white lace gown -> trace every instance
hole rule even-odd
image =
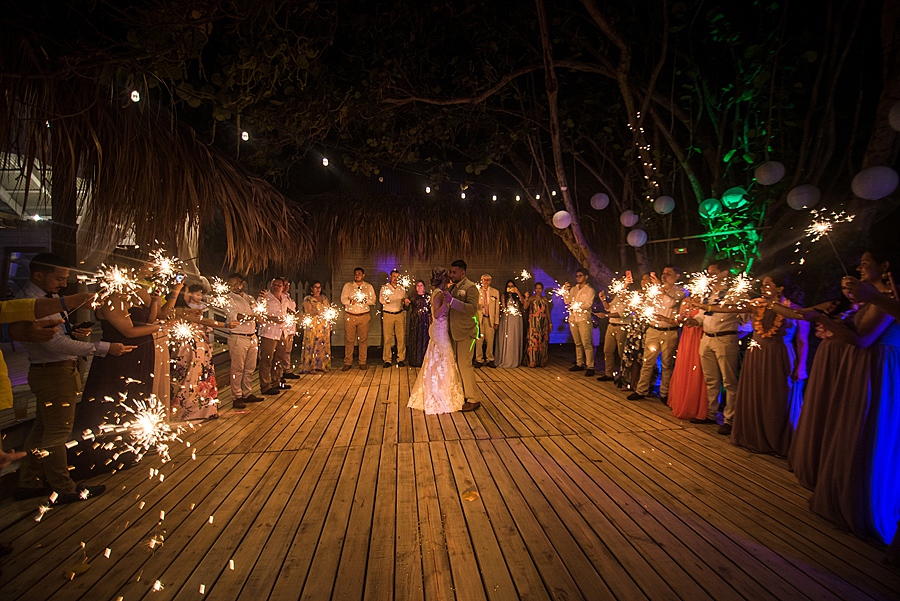
[[[439,315],[435,315],[429,330],[430,339],[423,362],[408,403],[409,408],[422,410],[427,414],[438,414],[459,411],[464,404],[465,400],[462,384],[452,347],[449,331],[448,321],[449,303],[441,308]]]

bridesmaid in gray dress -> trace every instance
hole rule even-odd
[[[505,291],[501,295],[500,304],[501,314],[498,334],[496,338],[497,352],[497,368],[515,368],[519,366],[523,352],[523,309],[522,296],[512,280],[508,280]]]

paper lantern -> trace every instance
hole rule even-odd
[[[889,123],[891,127],[897,131],[900,131],[900,101],[897,101],[892,107],[889,112]]]
[[[563,229],[567,228],[571,224],[572,220],[571,214],[564,210],[562,210],[555,213],[552,218],[552,222],[554,226],[558,229]]]
[[[782,180],[785,174],[785,167],[782,163],[775,161],[769,161],[763,163],[756,168],[755,173],[755,177],[758,182],[763,185],[773,185]]]
[[[643,246],[647,242],[648,236],[644,230],[640,229],[634,229],[629,232],[627,236],[627,241],[630,246],[637,248]]]
[[[877,200],[888,196],[895,191],[900,183],[900,175],[892,168],[885,166],[875,166],[863,170],[853,178],[851,186],[854,194],[860,198],[870,200]]]
[[[675,207],[675,199],[669,196],[661,196],[654,201],[653,206],[654,210],[659,214],[664,215],[671,213]]]
[[[745,205],[750,201],[747,197],[747,191],[741,187],[734,187],[727,190],[722,196],[722,204],[727,208],[732,209],[736,209]]]
[[[596,210],[602,210],[606,208],[609,204],[610,200],[608,195],[604,193],[595,193],[591,198],[590,202],[592,207]]]
[[[721,202],[717,199],[713,198],[709,198],[700,203],[699,208],[699,214],[703,217],[711,219],[721,214],[723,208]]]
[[[630,210],[625,210],[620,216],[620,223],[625,227],[631,227],[635,225],[639,220],[639,216]]]
[[[821,200],[821,194],[818,188],[809,184],[805,184],[796,187],[789,191],[787,197],[787,202],[790,207],[796,210],[802,210],[810,208],[816,205]]]

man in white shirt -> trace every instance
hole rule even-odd
[[[725,392],[724,423],[717,431],[723,435],[730,435],[735,411],[735,397],[737,389],[739,364],[739,331],[745,319],[741,313],[725,312],[715,312],[728,290],[731,273],[731,262],[722,258],[709,264],[707,273],[715,278],[710,295],[705,299],[690,300],[705,313],[696,317],[703,327],[703,335],[699,347],[700,361],[707,388],[708,414],[706,419],[690,419],[692,423],[714,423],[718,412],[720,391],[724,384]]]
[[[494,346],[495,334],[499,327],[499,302],[500,296],[499,291],[491,286],[492,278],[491,274],[483,274],[480,279],[478,315],[479,315],[482,338],[476,342],[475,367],[480,369],[484,363],[489,367],[495,368],[494,358]]]
[[[568,311],[568,321],[576,349],[576,365],[570,368],[569,371],[585,371],[585,377],[594,376],[594,353],[592,331],[591,310],[596,293],[588,283],[588,274],[585,269],[581,268],[576,271],[576,285],[572,288],[568,281],[563,285],[564,296]]]
[[[366,369],[369,325],[371,320],[370,307],[375,304],[375,291],[371,284],[364,281],[365,273],[364,268],[358,267],[354,271],[353,281],[347,283],[342,287],[341,302],[345,309],[345,349],[343,371],[350,370],[352,363],[354,347],[359,340],[359,369]]]
[[[661,291],[655,302],[655,313],[644,336],[641,375],[635,391],[628,396],[628,400],[641,400],[650,394],[651,382],[658,357],[662,355],[661,381],[659,391],[659,396],[663,403],[667,403],[669,386],[675,362],[675,355],[679,338],[679,328],[676,318],[686,294],[683,288],[674,284],[682,273],[680,268],[669,265],[664,268],[661,275]],[[654,273],[650,273],[655,285],[659,285]]]
[[[24,447],[30,451],[23,461],[19,474],[19,483],[14,495],[17,500],[49,495],[45,485],[58,495],[55,503],[71,503],[91,498],[105,491],[105,486],[78,487],[69,475],[66,444],[71,438],[77,400],[82,380],[79,370],[79,357],[86,355],[115,356],[132,351],[134,346],[102,341],[94,343],[75,339],[89,337],[91,323],[77,330],[70,322],[68,311],[61,303],[62,312],[47,319],[63,319],[63,325],[49,341],[41,343],[33,342],[24,343],[29,359],[28,383],[36,398],[36,413],[34,422]],[[70,270],[65,260],[51,253],[42,253],[35,256],[30,263],[30,278],[17,298],[57,298],[59,290],[66,286]]]
[[[407,296],[407,291],[399,285],[400,272],[394,268],[389,275],[389,281],[381,288],[379,297],[382,304],[383,338],[383,353],[384,369],[392,366],[392,348],[396,343],[398,367],[404,367],[406,355],[405,316],[404,309],[411,303]]]
[[[603,349],[605,364],[605,374],[598,377],[598,381],[614,381],[617,372],[616,367],[616,359],[617,353],[620,367],[624,356],[627,334],[625,326],[631,322],[631,313],[626,303],[624,294],[619,294],[610,299],[606,292],[600,291],[599,297],[609,320],[604,340]]]
[[[282,370],[282,359],[284,355],[284,331],[283,327],[285,312],[283,297],[284,282],[279,276],[270,281],[269,289],[260,295],[260,299],[266,303],[266,314],[261,316],[259,375],[261,393],[265,395],[278,395],[282,389],[290,389],[289,384],[279,387]]]
[[[230,364],[231,388],[233,408],[244,409],[247,402],[260,402],[262,398],[252,394],[252,382],[258,359],[258,340],[256,332],[256,320],[253,309],[254,299],[244,292],[245,280],[241,274],[233,273],[226,278],[230,291],[229,299],[230,303],[226,318],[226,322],[230,330],[228,341]]]
[[[294,379],[298,379],[301,377],[293,373],[292,353],[294,344],[294,339],[297,332],[296,320],[292,320],[283,322],[284,338],[284,353],[281,362],[283,372],[281,376],[283,380]],[[286,313],[296,314],[296,303],[290,294],[291,288],[291,282],[285,278],[281,278],[284,280],[284,289],[282,293],[282,298]]]

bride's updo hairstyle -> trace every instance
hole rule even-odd
[[[430,282],[433,288],[436,288],[446,281],[448,277],[447,270],[443,268],[436,268],[432,270]]]

